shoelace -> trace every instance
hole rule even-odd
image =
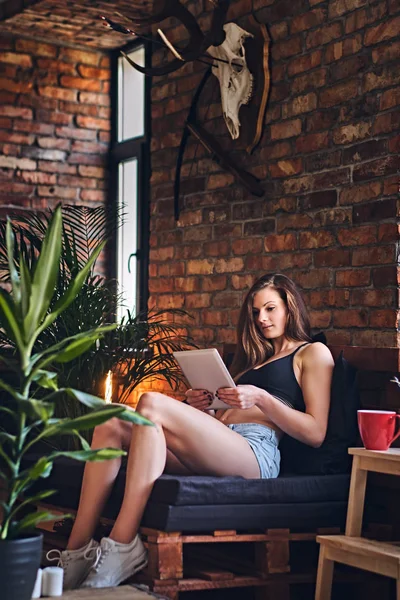
[[[96,548],[96,558],[94,564],[92,565],[92,569],[96,572],[98,572],[100,567],[103,562],[105,557],[109,554],[111,548],[111,544],[106,540],[103,539],[101,542],[101,545]]]
[[[64,557],[63,558],[62,553],[60,550],[56,549],[51,549],[53,550],[48,551],[46,555],[46,559],[50,562],[53,562],[58,561],[56,566],[64,568],[67,566],[68,560],[68,555],[64,555]],[[52,556],[52,554],[53,553],[56,555]]]
[[[47,552],[46,557],[49,562],[53,562],[58,561],[56,566],[66,569],[71,557],[67,550],[65,553],[57,549],[53,549]],[[98,559],[98,552],[101,548],[92,546],[86,550],[83,554],[84,559],[89,560],[93,559],[93,555],[96,555],[96,562]]]

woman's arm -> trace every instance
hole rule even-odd
[[[301,377],[300,384],[303,394],[306,412],[302,413],[285,405],[267,392],[255,403],[280,429],[294,438],[310,446],[319,447],[324,441],[327,428],[330,400],[331,383],[334,363],[330,350],[323,344],[318,342],[307,346],[303,351],[301,357]]]

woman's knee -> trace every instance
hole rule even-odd
[[[128,425],[119,420],[118,418],[114,417],[100,425],[96,426],[94,430],[93,437],[97,440],[95,441],[104,440],[110,443],[112,441],[117,444],[122,443],[124,435],[124,425]]]
[[[153,421],[159,416],[162,409],[163,403],[165,404],[166,396],[158,392],[144,392],[141,396],[137,406],[137,410],[140,414]]]

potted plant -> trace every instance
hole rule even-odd
[[[103,395],[105,377],[110,370],[118,376],[118,386],[114,386],[114,399],[121,403],[125,403],[134,389],[146,379],[163,379],[172,387],[177,388],[184,378],[173,356],[173,352],[195,346],[179,323],[188,316],[183,310],[169,310],[159,311],[154,309],[134,315],[128,312],[115,328],[106,332],[97,344],[89,346],[86,351],[68,362],[55,365],[60,386],[68,385],[90,393]],[[122,221],[124,215],[114,213],[103,207],[63,206],[62,248],[59,277],[52,303],[56,303],[86,263],[98,242],[105,242],[113,237]],[[124,302],[117,290],[115,281],[94,272],[97,261],[93,261],[86,280],[73,301],[46,329],[35,343],[35,351],[42,351],[65,338],[114,320],[119,305]],[[16,232],[16,250],[15,260],[18,267],[20,256],[34,269],[37,251],[40,247],[52,214],[51,210],[40,213],[19,214]],[[56,415],[74,417],[84,414],[86,408],[64,393],[57,403]],[[5,223],[0,222],[0,280],[6,283],[10,280],[8,265]],[[58,448],[69,449],[74,440],[65,436],[54,441]],[[15,343],[6,332],[0,332],[0,346],[14,347]]]
[[[6,227],[6,237],[10,284],[10,291],[0,288],[0,326],[12,342],[15,351],[12,357],[2,355],[0,359],[7,371],[14,374],[13,384],[0,378],[0,486],[2,515],[0,521],[0,576],[2,589],[1,600],[30,600],[41,555],[42,537],[34,531],[37,523],[55,518],[49,512],[36,510],[35,504],[50,496],[55,491],[49,490],[30,495],[29,490],[38,479],[49,477],[54,459],[62,455],[81,461],[94,461],[114,458],[126,453],[115,449],[91,450],[81,432],[115,417],[134,423],[153,425],[134,411],[121,405],[109,405],[99,398],[70,387],[59,388],[56,372],[49,370],[51,364],[65,364],[79,356],[116,325],[108,325],[77,333],[54,343],[39,351],[34,350],[37,340],[74,301],[104,244],[98,244],[82,269],[78,271],[55,303],[52,301],[59,272],[62,232],[61,206],[53,214],[32,270],[21,255],[18,260],[20,269],[16,268],[13,230],[9,221]],[[41,457],[32,466],[24,467],[24,456],[42,440],[71,433],[79,440],[80,449],[76,451],[52,451]],[[58,399],[66,395],[87,407],[89,413],[75,418],[55,418],[54,413]]]

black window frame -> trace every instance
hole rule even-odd
[[[151,104],[151,78],[145,75],[144,98],[144,132],[142,136],[118,142],[118,60],[121,55],[119,49],[111,52],[111,135],[109,161],[110,183],[110,205],[115,211],[111,211],[115,219],[118,205],[118,175],[120,163],[130,159],[137,159],[138,169],[137,204],[138,208],[137,223],[138,247],[136,255],[137,263],[137,284],[136,295],[138,299],[137,313],[147,310],[147,306],[149,295],[148,280],[150,224],[150,178]],[[149,43],[138,39],[131,42],[122,48],[127,54],[138,47],[144,47],[145,55],[145,66],[151,66],[151,48]],[[110,276],[117,281],[118,273],[118,258],[117,235],[111,250],[110,271]]]

